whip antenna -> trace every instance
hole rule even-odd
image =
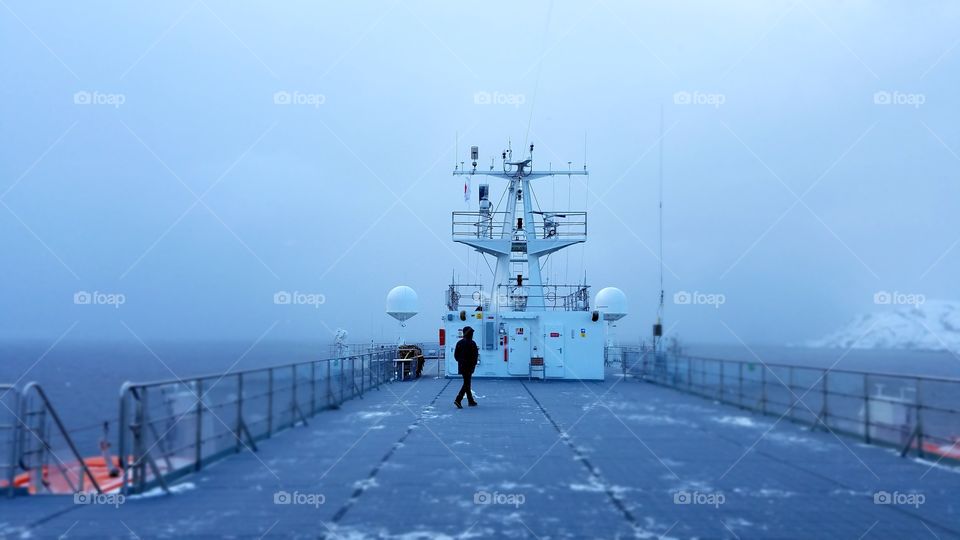
[[[664,268],[663,257],[663,148],[664,126],[664,113],[662,103],[660,109],[659,137],[658,146],[659,159],[658,160],[658,231],[659,253],[658,257],[659,261],[659,282],[660,288],[659,303],[657,313],[657,320],[653,328],[653,344],[655,352],[660,350],[663,331],[662,321],[664,308],[664,296],[663,273]]]

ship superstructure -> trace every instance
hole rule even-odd
[[[451,284],[445,294],[446,311],[442,323],[446,354],[446,375],[457,375],[457,366],[452,352],[464,326],[473,326],[481,356],[474,377],[537,377],[557,379],[604,379],[604,318],[600,312],[592,308],[589,287],[586,283],[571,285],[544,282],[542,267],[548,255],[587,241],[587,212],[535,208],[534,182],[540,179],[557,176],[585,176],[589,174],[585,164],[582,170],[535,170],[533,162],[534,145],[530,144],[528,158],[514,161],[510,147],[500,154],[501,167],[496,169],[492,159],[489,170],[478,170],[479,149],[471,146],[471,168],[456,166],[454,176],[483,176],[501,180],[506,183],[496,205],[491,197],[490,183],[479,184],[479,210],[452,212],[452,240],[470,246],[478,252],[495,260],[491,283]]]

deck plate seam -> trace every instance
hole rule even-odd
[[[568,446],[575,456],[575,460],[580,461],[587,470],[589,474],[603,486],[604,492],[613,504],[620,512],[629,524],[635,529],[640,525],[635,517],[629,510],[623,500],[610,488],[610,484],[606,482],[600,472],[589,460],[586,456],[585,452],[572,442],[570,436],[563,431],[555,420],[550,415],[524,382],[520,380],[520,383],[534,401],[545,417],[551,424],[558,433],[562,441]]]
[[[422,410],[420,414],[413,423],[410,424],[404,433],[390,448],[368,475],[364,482],[354,490],[350,497],[331,519],[331,522],[338,523],[355,504],[378,474],[382,468],[390,459],[410,435],[416,427],[422,423],[424,414]],[[448,380],[445,384],[429,403],[427,407],[434,405],[453,380]]]

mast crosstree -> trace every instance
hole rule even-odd
[[[533,163],[534,144],[530,144],[528,158],[514,161],[510,147],[501,153],[502,165],[500,170],[496,170],[492,163],[489,170],[477,170],[477,164],[479,155],[477,146],[471,148],[471,169],[456,167],[453,176],[483,176],[501,178],[507,182],[503,198],[506,202],[504,210],[496,212],[489,198],[489,185],[480,185],[480,210],[476,212],[453,212],[453,240],[495,257],[497,261],[493,283],[489,295],[494,309],[505,308],[535,311],[546,309],[559,298],[579,293],[586,300],[586,284],[577,288],[568,285],[554,286],[545,284],[541,272],[541,259],[559,250],[587,241],[586,212],[534,210],[531,180],[557,176],[585,176],[589,174],[585,164],[583,170],[535,170]]]

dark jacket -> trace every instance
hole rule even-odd
[[[458,364],[458,374],[472,374],[478,362],[478,356],[479,352],[476,344],[471,338],[463,338],[457,342],[454,353],[454,356]]]

